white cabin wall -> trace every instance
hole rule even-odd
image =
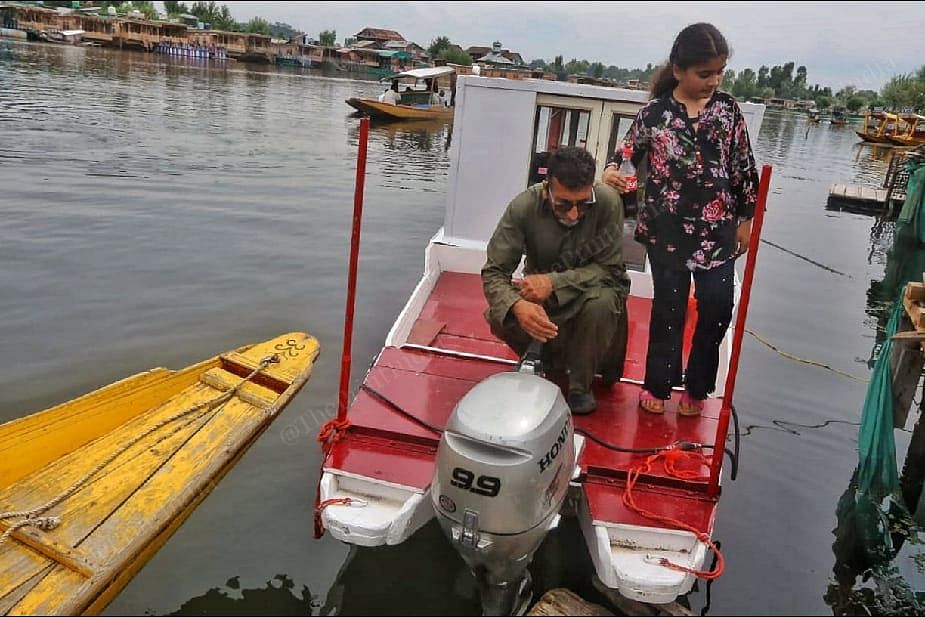
[[[466,79],[460,78],[457,84],[457,98],[451,157],[453,164],[449,172],[449,191],[444,229],[447,241],[461,240],[488,241],[508,202],[526,188],[532,147],[536,93],[532,91],[512,91],[505,89],[466,87]]]

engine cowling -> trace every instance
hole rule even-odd
[[[493,375],[477,385],[459,401],[447,425],[438,449],[435,474],[431,489],[433,504],[443,530],[464,559],[483,581],[483,608],[504,613],[511,608],[516,593],[504,591],[523,581],[529,561],[549,530],[557,525],[561,508],[575,465],[575,448],[571,414],[559,387],[546,379],[526,372],[511,372]]]

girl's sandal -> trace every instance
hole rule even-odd
[[[647,412],[654,414],[660,414],[664,413],[664,401],[656,397],[648,391],[642,388],[639,393],[639,404],[640,408]]]
[[[704,408],[704,400],[694,398],[686,391],[684,391],[681,396],[678,406],[678,414],[685,416],[700,416]]]

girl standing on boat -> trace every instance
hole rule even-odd
[[[682,384],[682,343],[691,278],[694,282],[698,317],[678,411],[684,415],[698,415],[708,394],[714,391],[719,361],[719,347],[732,318],[735,260],[747,250],[759,181],[743,114],[731,95],[718,91],[730,52],[723,35],[711,24],[701,22],[687,27],[678,34],[666,63],[652,79],[652,100],[640,110],[624,141],[633,148],[632,161],[638,167],[645,160],[647,169],[644,204],[637,212],[636,239],[647,247],[654,288],[644,386],[639,395],[639,406],[647,412],[662,413],[673,386]],[[602,180],[626,193],[626,178],[617,170],[620,160],[609,163]]]

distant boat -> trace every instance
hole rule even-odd
[[[888,137],[889,141],[895,144],[903,146],[916,146],[921,144],[925,144],[925,116],[919,115],[913,112],[908,111],[898,115],[898,119],[897,128],[894,134]]]
[[[140,373],[41,412],[0,425],[0,558],[0,614],[95,614],[101,611],[169,538],[308,380],[320,347],[317,340],[305,333],[290,333],[259,344],[242,347],[176,371],[159,368]]]
[[[408,71],[391,76],[389,80],[398,85],[400,101],[397,105],[369,98],[347,98],[346,103],[355,109],[374,118],[389,120],[424,120],[428,119],[449,121],[453,119],[454,109],[451,105],[438,102],[438,89],[435,91],[434,85],[440,77],[451,75],[456,71],[451,67],[435,67]],[[450,102],[453,97],[449,87],[444,89],[444,101]]]
[[[843,109],[837,108],[833,109],[830,121],[831,125],[839,126],[846,125],[848,121],[847,115]]]
[[[886,112],[881,109],[870,110],[865,114],[864,125],[862,131],[856,131],[857,135],[866,142],[877,143],[890,143],[890,137],[894,134],[899,118],[896,114]]]
[[[40,40],[52,43],[75,45],[80,45],[83,35],[85,31],[81,29],[76,30],[47,30],[39,33]]]
[[[816,123],[820,122],[820,111],[815,107],[808,110],[808,121],[812,123]]]

